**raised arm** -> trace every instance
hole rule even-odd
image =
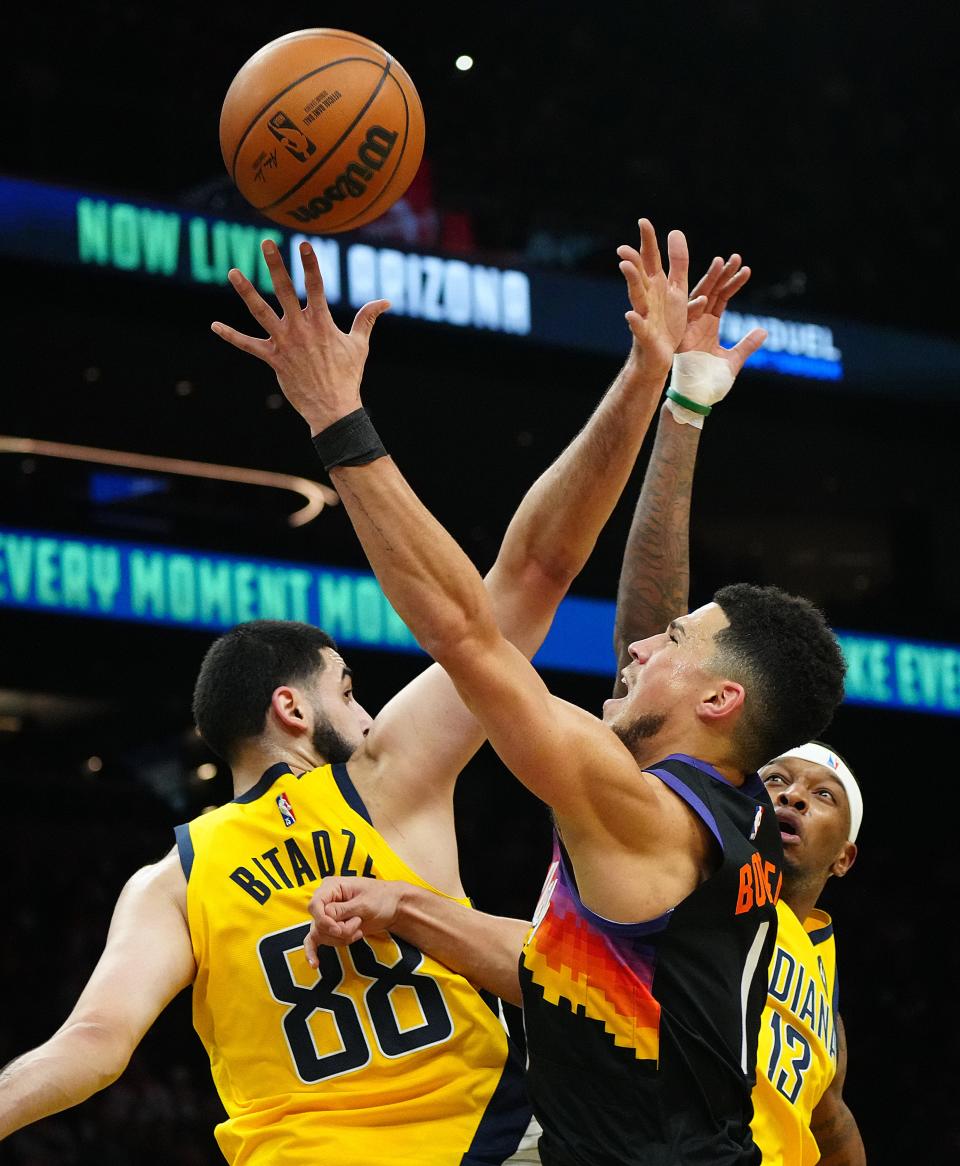
[[[214,331],[273,366],[284,393],[317,435],[326,465],[346,507],[372,567],[395,609],[428,653],[444,667],[504,761],[533,791],[555,807],[579,802],[593,760],[621,767],[622,784],[612,780],[590,794],[614,801],[637,786],[635,763],[626,748],[593,717],[552,697],[527,659],[502,636],[482,581],[465,554],[421,504],[381,445],[360,404],[360,382],[373,324],[388,304],[378,300],[361,308],[348,335],[334,325],[324,298],[319,268],[312,248],[302,248],[308,299],[305,309],[286,290],[289,279],[274,245],[263,247],[285,315],[280,320],[239,271],[230,278],[270,338],[258,341],[217,323]],[[643,223],[641,252],[624,247],[622,265],[632,306],[626,318],[651,379],[663,381],[687,322],[687,248],[681,232],[670,234],[670,274],[665,273],[651,225]],[[588,761],[590,742],[597,755]]]
[[[536,652],[569,585],[585,563],[630,474],[662,390],[676,334],[659,347],[649,342],[650,330],[643,321],[624,367],[581,431],[527,493],[509,527],[499,555],[485,582],[493,612],[502,634],[528,658]],[[391,779],[377,784],[387,798],[396,793],[395,814],[432,813],[431,805],[447,805],[455,778],[486,736],[474,716],[465,708],[448,675],[433,666],[404,688],[378,715],[359,755],[351,759],[351,772],[362,781],[361,768],[371,765]],[[329,328],[317,329],[318,303],[323,306],[322,323],[329,323],[315,258],[307,247],[302,252],[314,307],[302,308],[275,245],[263,247],[283,314],[280,319],[237,271],[230,276],[252,313],[272,338],[268,341],[254,340],[220,324],[213,329],[234,345],[272,364],[296,407],[307,404],[296,385],[312,375],[308,352],[313,344],[316,358],[339,361],[359,383],[369,326],[385,305],[380,301],[363,309],[351,337]],[[651,225],[641,222],[641,248],[620,247],[621,267],[632,298],[642,293],[643,279],[636,264],[660,262]],[[673,261],[674,281],[686,280],[685,251]],[[692,303],[692,314],[706,305],[705,297]],[[350,403],[360,404],[358,390]]]
[[[628,479],[663,388],[664,376],[661,367],[650,368],[642,349],[634,344],[625,364],[581,431],[527,492],[507,530],[498,558],[484,580],[501,633],[529,659],[538,649],[569,586],[585,564]],[[404,688],[378,715],[363,747],[366,755],[389,770],[391,781],[408,801],[414,791],[444,795],[485,736],[475,717],[465,708],[447,674],[434,666]]]
[[[35,1121],[75,1105],[112,1083],[123,1071],[139,1041],[169,1001],[195,978],[195,965],[182,902],[186,886],[175,853],[156,865],[143,869],[130,879],[117,902],[104,951],[70,1016],[49,1040],[8,1064],[0,1076],[0,1139]]]
[[[865,1166],[866,1160],[864,1144],[855,1118],[843,1098],[842,1094],[847,1068],[847,1044],[842,1019],[838,1016],[838,1066],[833,1080],[811,1116],[811,1131],[816,1141],[821,1156],[819,1160],[821,1166]]]
[[[654,445],[632,520],[618,582],[614,646],[617,658],[617,675],[613,692],[618,697],[626,691],[621,678],[621,671],[629,662],[628,644],[661,631],[676,616],[688,610],[689,569],[689,516],[695,463],[701,430],[677,423],[665,405],[661,407]]]
[[[669,398],[661,408],[654,446],[628,535],[618,587],[614,642],[618,670],[613,695],[620,696],[625,691],[620,674],[629,661],[628,644],[662,631],[673,618],[687,611],[689,594],[689,520],[694,468],[705,414]],[[671,388],[694,405],[708,410],[726,395],[747,358],[760,347],[767,333],[759,327],[752,330],[731,350],[719,345],[719,322],[730,299],[746,284],[751,272],[734,253],[725,263],[717,257],[692,293],[692,298],[706,298],[702,314],[692,314],[675,358]]]

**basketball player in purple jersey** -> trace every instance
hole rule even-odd
[[[247,280],[233,280],[270,340],[256,340],[220,326],[220,334],[273,366],[284,393],[304,417],[385,592],[423,647],[446,671],[507,766],[555,811],[556,853],[537,920],[524,947],[521,970],[533,1106],[545,1129],[539,1148],[547,1165],[628,1162],[745,1166],[760,1160],[750,1134],[750,1091],[769,959],[774,945],[782,847],[771,807],[755,770],[764,760],[821,731],[842,697],[843,664],[838,645],[815,607],[772,588],[726,587],[695,613],[679,613],[656,635],[631,644],[623,697],[606,702],[601,720],[551,695],[531,665],[501,635],[475,568],[414,495],[389,457],[361,405],[359,391],[369,335],[385,301],[362,308],[348,337],[338,331],[327,311],[316,257],[303,247],[309,307],[278,320]],[[670,271],[664,271],[653,228],[642,220],[642,250],[620,249],[632,307],[627,316],[646,377],[662,386],[687,326],[687,252],[679,231],[670,236]],[[291,300],[292,285],[276,250],[265,250],[280,303]]]

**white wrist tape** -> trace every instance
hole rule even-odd
[[[698,404],[711,407],[724,398],[732,386],[735,377],[727,361],[721,357],[698,351],[675,354],[669,388],[684,398]],[[699,429],[703,428],[704,415],[685,407],[677,401],[667,398],[667,407],[679,424],[688,424]]]
[[[724,358],[703,352],[692,351],[674,354],[670,386],[680,394],[700,404],[712,406],[724,398],[734,383],[735,377],[728,362]]]
[[[678,424],[686,424],[698,429],[702,430],[704,421],[704,416],[687,409],[668,398],[665,403],[666,407],[671,413]]]

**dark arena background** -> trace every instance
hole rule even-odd
[[[846,1092],[873,1164],[951,1163],[960,1155],[954,1072],[956,941],[948,910],[957,890],[951,798],[960,710],[960,514],[956,443],[960,409],[953,182],[946,178],[960,127],[953,35],[930,0],[891,12],[863,4],[489,5],[430,18],[421,6],[272,10],[247,4],[146,5],[136,0],[6,14],[7,141],[0,178],[0,252],[4,257],[5,382],[0,429],[0,764],[4,827],[1,1062],[42,1041],[64,1020],[101,951],[115,897],[130,873],[169,850],[173,826],[231,797],[229,775],[197,741],[189,714],[192,679],[218,624],[268,611],[295,615],[308,594],[324,596],[328,624],[355,670],[358,699],[373,712],[424,664],[380,602],[343,509],[329,506],[300,527],[287,521],[304,500],[273,486],[179,472],[167,458],[324,480],[303,424],[283,400],[269,369],[227,347],[208,330],[214,317],[245,328],[245,312],[224,278],[273,226],[247,210],[223,173],[216,133],[221,101],[234,72],[259,46],[286,32],[324,22],[370,36],[401,60],[419,88],[428,124],[425,163],[406,197],[368,228],[322,242],[334,314],[343,326],[374,285],[408,289],[376,329],[363,393],[385,442],[422,497],[484,570],[522,493],[582,424],[629,349],[615,245],[637,240],[636,217],[687,231],[694,271],[737,249],[756,273],[735,311],[765,322],[772,337],[705,428],[692,517],[692,601],[733,580],[776,583],[818,601],[844,640],[850,694],[827,734],[864,786],[865,818],[857,867],[824,898],[835,919],[849,1062]],[[28,1129],[0,1144],[2,1166],[198,1166],[221,1161],[211,1132],[220,1112],[185,993],[160,1018],[118,1083],[80,1107]],[[464,774],[458,792],[465,886],[482,908],[530,913],[550,845],[547,815],[485,749]],[[574,592],[543,672],[555,691],[594,710],[610,692],[614,662],[608,638],[620,556],[647,453]]]

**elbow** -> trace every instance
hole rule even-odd
[[[571,540],[565,540],[556,529],[541,524],[535,528],[527,528],[523,539],[517,538],[512,527],[502,544],[496,565],[505,577],[516,581],[517,585],[543,593],[563,595],[583,568],[586,558],[581,549]],[[542,537],[541,528],[549,531],[549,538]]]
[[[61,1032],[64,1038],[77,1047],[87,1067],[90,1087],[87,1095],[103,1090],[119,1078],[128,1065],[136,1044],[113,1025],[94,1019],[78,1019],[68,1023]]]
[[[455,665],[457,661],[482,650],[482,646],[499,637],[500,633],[490,607],[486,603],[471,610],[462,609],[437,616],[430,630],[419,638],[420,645],[432,659],[449,669]]]
[[[585,565],[583,559],[572,550],[562,546],[557,546],[545,551],[538,549],[531,549],[525,556],[518,570],[518,575],[524,587],[546,595],[555,595],[561,599]]]

